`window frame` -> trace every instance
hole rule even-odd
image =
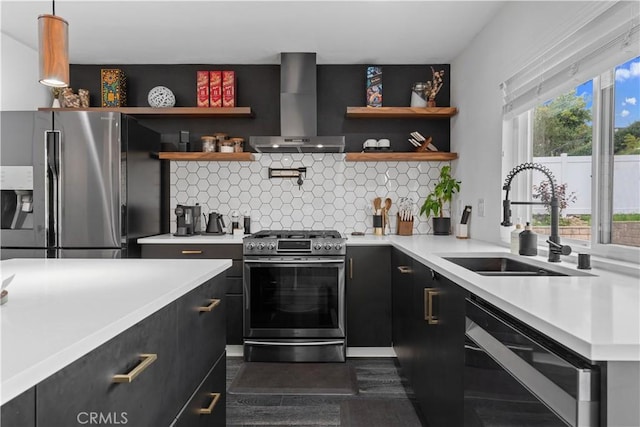
[[[640,247],[611,244],[611,234],[613,214],[613,192],[614,178],[613,173],[614,155],[615,71],[616,66],[592,78],[593,83],[592,120],[591,189],[591,237],[589,241],[576,239],[562,238],[563,241],[583,253],[587,253],[609,259],[637,263],[640,258]],[[538,102],[527,110],[509,119],[504,120],[506,142],[512,144],[508,153],[503,159],[508,162],[502,169],[510,170],[518,164],[533,161],[533,124],[535,108],[541,104]],[[519,200],[532,200],[532,186],[529,178],[514,181],[513,196]],[[532,209],[527,207],[526,214],[531,217]],[[556,92],[550,99],[558,95]],[[545,239],[539,239],[544,243]]]

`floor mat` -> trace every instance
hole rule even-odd
[[[421,422],[416,413],[411,402],[406,399],[354,399],[341,402],[340,409],[340,421],[342,426],[361,427],[422,427]]]
[[[243,364],[229,388],[229,393],[236,394],[272,394],[285,395],[292,394],[315,395],[355,395],[358,391],[357,379],[354,368],[349,363],[273,363],[249,362]]]

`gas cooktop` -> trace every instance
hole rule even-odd
[[[264,230],[253,234],[247,237],[258,239],[264,238],[287,239],[315,239],[319,238],[324,239],[330,239],[332,238],[341,239],[342,235],[336,230],[287,230]]]
[[[333,230],[264,230],[243,238],[244,248],[244,255],[342,255],[346,254],[345,239],[338,231]]]

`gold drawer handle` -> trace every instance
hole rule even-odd
[[[428,324],[433,325],[437,325],[439,322],[438,316],[433,313],[433,297],[438,296],[440,292],[433,288],[424,288],[424,319]]]
[[[353,279],[353,258],[351,258],[350,257],[349,262],[350,279]]]
[[[408,274],[412,273],[412,269],[410,267],[406,266],[398,266],[397,268],[400,272],[400,273],[404,274]]]
[[[157,354],[141,354],[140,357],[142,361],[133,369],[127,374],[117,374],[113,376],[113,382],[118,383],[130,383],[140,374],[152,364],[157,358]]]
[[[213,309],[219,305],[221,301],[220,299],[210,299],[210,304],[207,306],[202,306],[197,308],[197,311],[202,312],[209,312],[213,311]]]
[[[212,400],[208,407],[204,408],[199,408],[197,411],[198,414],[203,415],[208,415],[212,414],[214,408],[222,395],[219,393],[208,393],[208,397],[212,397]]]
[[[195,254],[201,254],[204,252],[201,250],[182,250],[181,253],[186,255]]]

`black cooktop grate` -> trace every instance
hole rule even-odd
[[[262,231],[255,233],[250,236],[252,238],[266,238],[289,239],[302,239],[325,238],[325,239],[332,238],[342,238],[341,234],[335,230],[262,230]]]

